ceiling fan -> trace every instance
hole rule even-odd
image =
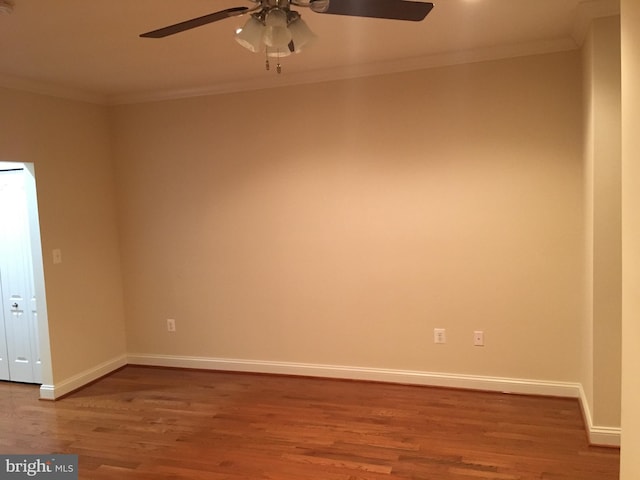
[[[250,0],[256,4],[252,8],[244,6],[234,7],[223,10],[144,33],[139,37],[152,38],[161,38],[231,17],[250,14],[250,18],[241,29],[237,29],[235,39],[244,47],[253,52],[266,52],[266,69],[269,70],[269,57],[278,57],[277,72],[281,72],[279,58],[299,52],[315,38],[313,34],[296,10],[291,10],[291,6],[309,8],[315,13],[411,21],[422,21],[433,8],[433,3],[409,0]]]

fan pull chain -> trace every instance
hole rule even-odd
[[[280,63],[280,52],[278,49],[277,54],[277,59],[276,70],[279,75],[282,71],[282,67]],[[268,53],[269,52],[265,51],[265,70],[268,71],[270,70],[270,65]]]

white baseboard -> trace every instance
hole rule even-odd
[[[128,364],[185,368],[262,373],[296,375],[398,383],[503,392],[508,393],[541,395],[580,398],[581,385],[577,383],[559,382],[454,374],[361,367],[249,360],[138,354],[129,354]]]
[[[294,375],[372,381],[501,392],[519,394],[567,397],[579,399],[583,410],[589,439],[593,445],[620,446],[621,429],[617,427],[598,426],[593,424],[592,417],[585,393],[580,383],[550,381],[429,372],[421,371],[300,363],[200,357],[140,354],[130,354],[115,358],[54,385],[42,385],[40,389],[40,399],[54,400],[96,380],[103,376],[128,364],[154,366],[272,374]]]
[[[200,357],[192,357],[140,354],[129,354],[127,363],[141,365],[246,372],[311,376],[346,379],[375,381],[480,390],[512,393],[580,398],[581,387],[579,383],[544,381],[498,377],[439,373],[376,368],[298,363]]]
[[[605,446],[620,446],[621,429],[617,427],[594,426],[586,397],[581,383],[545,381],[522,379],[414,371],[346,366],[310,364],[236,359],[139,354],[129,354],[127,363],[141,365],[259,373],[297,375],[333,378],[375,381],[491,391],[519,394],[554,396],[576,398],[581,402],[587,425],[587,431],[590,443]]]
[[[55,385],[41,385],[40,390],[40,399],[47,400],[54,400],[58,398],[82,387],[126,365],[127,365],[127,355],[122,355],[91,368],[60,382],[55,383]]]
[[[589,442],[593,445],[616,447],[620,447],[621,443],[621,427],[610,427],[594,425],[592,416],[587,398],[581,384],[580,386],[580,400],[587,428],[589,438]]]

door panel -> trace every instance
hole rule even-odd
[[[0,301],[0,380],[10,380],[8,360],[7,344],[5,328],[3,301]],[[2,292],[2,283],[0,277],[0,299],[4,299],[4,296]],[[1,278],[1,271],[0,276]]]
[[[2,285],[2,310],[4,314],[4,320],[9,379],[13,381],[36,383],[39,381],[39,369],[36,365],[39,359],[37,337],[37,317],[32,300],[34,296],[34,288],[26,193],[24,187],[23,170],[3,172],[0,176],[0,281]]]

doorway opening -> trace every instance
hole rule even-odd
[[[44,278],[34,168],[32,164],[9,162],[0,162],[0,380],[38,384],[42,384],[51,377],[48,327],[44,286]]]

